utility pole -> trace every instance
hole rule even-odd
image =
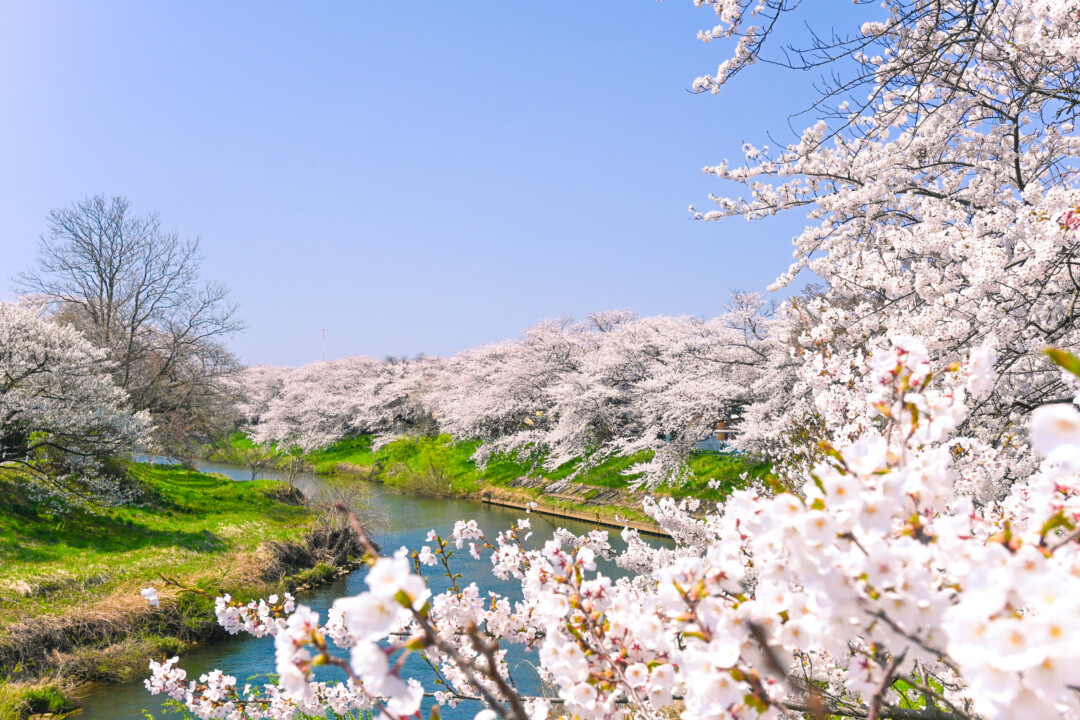
[[[322,361],[325,362],[325,348],[326,332],[326,328],[322,328]]]

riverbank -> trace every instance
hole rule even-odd
[[[316,493],[328,486],[364,491],[363,503],[372,518],[380,518],[372,537],[388,550],[401,547],[418,548],[427,543],[427,533],[433,528],[446,537],[458,520],[473,519],[489,539],[504,531],[520,518],[531,517],[534,534],[524,542],[527,548],[540,548],[558,525],[578,535],[596,528],[594,522],[549,518],[535,513],[529,517],[519,510],[472,500],[417,497],[394,491],[382,484],[360,482],[348,477],[339,481],[303,472],[295,482],[306,493]],[[273,640],[242,635],[204,642],[181,655],[180,664],[191,678],[218,669],[237,678],[248,678],[274,668],[275,650]],[[81,701],[82,711],[76,720],[144,720],[144,708],[158,718],[173,716],[161,710],[162,698],[148,696],[140,679],[130,683],[97,687]],[[493,575],[489,556],[473,559],[469,553],[455,553],[451,565],[464,584],[475,582],[481,588],[516,597],[521,584],[513,578],[501,579]],[[323,617],[338,598],[353,596],[367,589],[366,574],[362,570],[298,595],[297,600]],[[506,662],[523,670],[518,679],[531,695],[538,678],[526,669],[528,659],[534,656],[519,645],[508,645]],[[405,674],[427,683],[434,680],[427,665],[414,653],[406,663]],[[464,703],[456,709],[445,707],[440,716],[445,720],[472,720],[479,707],[472,703]],[[448,580],[438,568],[425,569],[436,593],[446,589]],[[206,469],[216,468],[234,478],[243,480],[250,476],[237,466],[203,464]],[[601,559],[598,565],[614,579],[629,573]],[[611,532],[610,541],[616,553],[627,548],[617,532]],[[653,546],[672,547],[674,543],[668,539],[643,536]],[[326,677],[339,677],[333,670],[326,670]]]
[[[345,571],[349,558],[327,555],[326,538],[314,531],[317,517],[287,485],[272,480],[241,483],[180,468],[131,464],[124,467],[140,496],[132,505],[93,511],[35,498],[30,486],[6,474],[0,482],[0,719],[17,718],[36,712],[62,712],[71,708],[70,698],[75,687],[85,682],[121,682],[143,675],[148,659],[171,655],[219,632],[209,599],[162,588],[160,607],[151,608],[138,591],[149,585],[162,586],[161,574],[212,593],[225,587],[237,598],[245,599],[325,581]]]
[[[403,437],[374,449],[372,436],[366,435],[343,440],[305,456],[305,468],[323,476],[345,476],[378,483],[408,495],[483,500],[521,509],[533,503],[536,511],[616,527],[628,525],[646,532],[659,532],[655,523],[641,511],[645,492],[632,487],[637,476],[625,474],[631,466],[649,459],[648,452],[633,456],[607,458],[578,471],[582,459],[571,461],[553,470],[544,469],[535,458],[522,458],[516,455],[495,454],[482,469],[470,459],[479,443],[455,441],[447,435]],[[734,490],[756,481],[769,482],[771,466],[739,455],[702,452],[690,455],[687,476],[677,485],[664,484],[648,493],[656,497],[693,498],[705,505],[722,501]],[[242,464],[260,456],[269,467],[275,462],[274,456],[258,449],[243,433],[235,433],[227,442],[209,452],[208,459]]]

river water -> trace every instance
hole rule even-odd
[[[416,498],[388,492],[380,485],[364,483],[365,504],[380,520],[376,525],[375,539],[387,553],[401,546],[420,548],[429,530],[434,528],[446,537],[457,520],[474,519],[490,539],[506,528],[524,512],[468,500]],[[241,687],[249,678],[274,671],[274,639],[243,636],[205,642],[182,655],[180,664],[192,679],[215,668],[236,677]],[[149,696],[141,681],[122,685],[101,685],[81,701],[82,711],[76,717],[80,720],[143,720],[145,708],[156,717],[178,717],[161,712],[162,696]],[[297,601],[318,611],[323,622],[326,618],[326,609],[339,597],[354,595],[366,589],[361,569],[331,583],[297,595]],[[463,585],[475,580],[482,591],[493,590],[516,598],[521,593],[512,581],[498,581],[491,573],[489,560],[474,561],[463,549],[451,559],[452,569],[464,575]],[[519,688],[528,695],[539,689],[533,667],[535,656],[524,653],[518,646],[509,645],[507,660]],[[534,535],[529,545],[538,544],[549,538],[557,525],[580,535],[596,528],[591,524],[563,518],[552,519],[533,513],[530,518]],[[251,474],[246,467],[200,462],[200,471],[222,473],[238,481],[250,480]],[[302,474],[296,483],[308,496],[316,496],[325,489],[326,480],[312,474]],[[474,703],[464,702],[456,709],[442,708],[446,720],[470,720],[480,708]],[[431,672],[417,657],[407,661],[406,669],[431,689]],[[445,590],[449,580],[434,572],[428,578],[434,594]],[[336,668],[319,668],[318,680],[343,677]],[[617,551],[624,548],[617,528],[603,528],[609,530],[610,542]],[[624,573],[610,564],[602,568],[605,573],[616,577]],[[259,477],[285,479],[277,471],[265,471]],[[425,701],[424,718],[431,701]],[[659,538],[649,542],[664,543]]]

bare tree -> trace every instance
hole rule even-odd
[[[180,452],[193,442],[205,442],[226,411],[224,378],[237,370],[238,362],[222,341],[243,328],[224,284],[200,281],[199,240],[181,240],[175,232],[163,232],[158,214],[135,215],[126,197],[107,199],[98,195],[48,214],[48,230],[39,240],[38,267],[15,278],[19,289],[40,295],[51,303],[57,320],[80,330],[91,342],[107,351],[116,384],[127,391],[135,408],[149,410],[159,430],[157,440],[163,451]]]

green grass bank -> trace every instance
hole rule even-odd
[[[263,480],[244,484],[174,466],[165,467],[122,463],[137,498],[125,507],[89,509],[37,498],[30,484],[9,470],[0,471],[0,719],[7,720],[45,712],[62,713],[72,708],[69,698],[79,683],[125,681],[143,676],[148,659],[170,655],[219,632],[209,599],[162,588],[160,608],[151,608],[138,591],[152,584],[160,588],[162,574],[212,593],[224,588],[240,599],[317,582],[335,574],[342,559],[319,556],[317,515],[282,483]]]

